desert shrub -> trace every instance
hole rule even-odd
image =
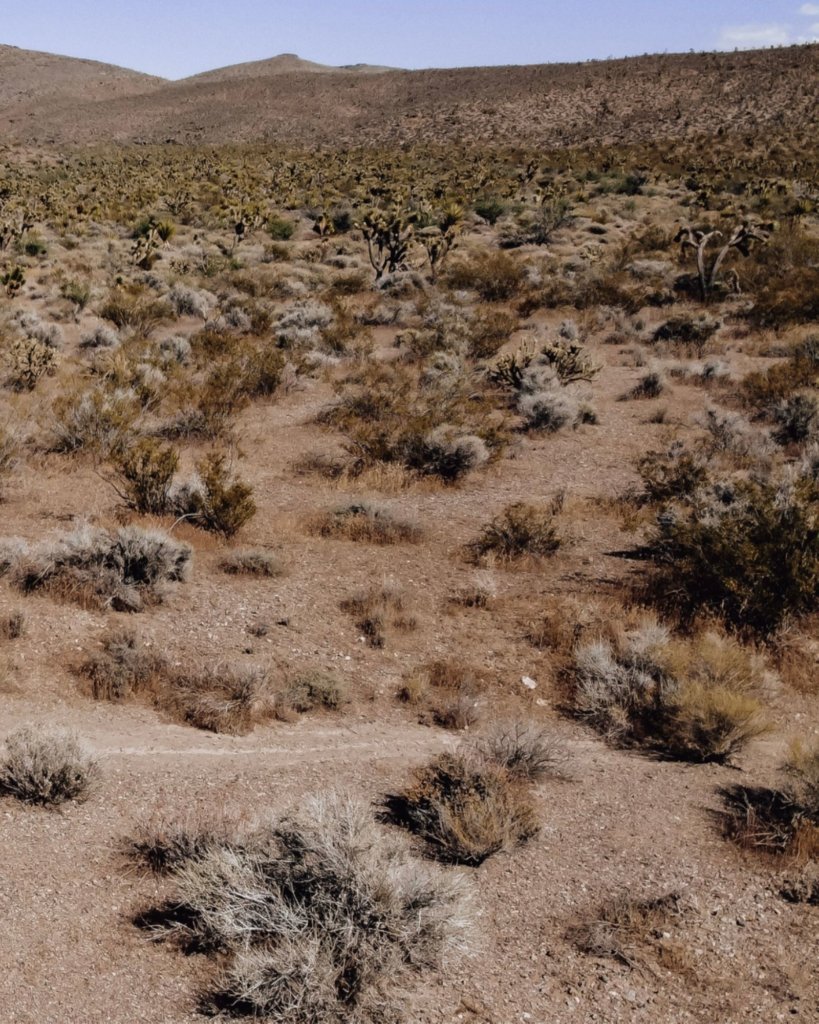
[[[500,198],[490,196],[480,198],[475,202],[474,207],[475,213],[483,220],[490,225],[494,226],[500,218],[506,211],[506,204]]]
[[[465,929],[465,893],[461,879],[410,858],[403,848],[376,830],[366,804],[336,795],[304,802],[298,813],[271,823],[238,843],[222,844],[217,836],[172,869],[173,900],[141,920],[153,924],[159,937],[169,937],[185,948],[214,951],[224,966],[209,994],[211,1009],[286,1024],[312,1024],[319,1020],[368,1024],[404,1018],[406,984],[418,975],[441,966],[443,956],[457,948]]]
[[[682,314],[670,318],[654,331],[652,337],[655,342],[662,341],[686,346],[695,350],[700,359],[709,340],[714,336],[721,326],[720,322],[704,314],[695,317],[688,314]]]
[[[168,297],[170,303],[177,316],[186,316],[197,317],[206,321],[217,301],[212,294],[191,288],[180,283],[176,283],[172,287]]]
[[[456,753],[444,753],[415,771],[408,787],[402,792],[387,798],[388,811],[394,820],[423,838],[437,857],[446,861],[476,866],[497,852],[510,850],[531,838],[538,830],[534,808],[526,789],[515,781],[504,768],[479,757]]]
[[[461,260],[450,265],[446,272],[446,282],[451,288],[475,290],[484,301],[493,302],[511,299],[521,291],[527,278],[524,263],[506,253],[483,251],[466,260]]]
[[[293,222],[284,218],[274,214],[269,217],[265,226],[268,233],[274,241],[287,241],[292,238],[294,231],[294,226]]]
[[[814,387],[819,376],[819,337],[814,335],[809,337],[799,345],[794,347],[787,360],[775,364],[766,371],[754,371],[746,376],[740,384],[740,398],[744,404],[762,412],[768,412],[800,390]]]
[[[584,410],[574,395],[559,388],[546,388],[534,392],[521,394],[517,400],[516,407],[523,419],[525,430],[555,433],[567,426],[575,427],[585,420],[589,420],[589,409]]]
[[[155,814],[140,823],[133,834],[120,844],[120,852],[127,863],[160,876],[167,876],[193,862],[200,861],[212,853],[221,850],[246,848],[248,836],[241,831],[240,822],[224,813],[196,808],[182,818],[172,817],[165,814]]]
[[[666,451],[652,451],[647,453],[638,460],[637,467],[642,483],[642,492],[639,497],[642,502],[653,503],[660,503],[673,499],[691,495],[707,481],[708,469],[707,460],[701,453],[689,450],[680,442],[674,442]]]
[[[674,955],[674,948],[661,941],[663,935],[668,933],[670,923],[683,914],[681,897],[674,892],[660,897],[639,900],[626,896],[620,896],[607,902],[589,919],[571,927],[566,936],[578,950],[588,955],[613,959],[629,967],[635,967],[647,958],[664,963],[668,957]]]
[[[594,363],[583,347],[572,340],[574,325],[572,321],[566,321],[561,328],[561,335],[556,341],[548,342],[540,347],[535,363],[541,365],[551,367],[562,385],[580,382],[591,382],[600,372],[601,367]]]
[[[785,399],[772,411],[775,425],[774,438],[779,444],[784,445],[808,441],[819,432],[819,402],[814,395],[807,393],[796,393]]]
[[[50,429],[52,450],[67,454],[85,451],[104,458],[121,447],[132,432],[140,411],[135,396],[131,391],[117,391],[112,394],[100,388],[93,388],[82,392],[64,394],[57,397],[52,408]]]
[[[165,302],[154,298],[139,286],[116,287],[112,290],[98,311],[101,318],[110,321],[119,329],[130,329],[135,335],[146,337],[164,321],[173,317],[173,308]]]
[[[234,551],[222,558],[219,564],[222,571],[230,575],[245,575],[263,577],[275,577],[284,574],[284,567],[280,559],[271,553],[260,549],[243,549]]]
[[[94,699],[120,702],[142,693],[151,688],[166,667],[163,657],[144,645],[133,631],[126,629],[118,629],[103,638],[100,650],[87,659],[82,667],[82,673],[88,679]]]
[[[154,438],[144,438],[120,450],[114,463],[115,478],[113,482],[117,491],[129,507],[143,514],[163,515],[168,509],[172,483],[179,464],[179,454],[175,448],[163,445]]]
[[[785,484],[749,480],[730,485],[699,488],[686,502],[672,502],[662,509],[648,546],[656,568],[649,585],[654,598],[688,619],[705,608],[721,615],[732,627],[770,635],[787,619],[815,611],[819,597],[819,505],[815,481],[803,477]]]
[[[415,625],[414,619],[407,614],[404,598],[400,591],[386,586],[372,588],[352,595],[341,602],[340,608],[352,616],[356,626],[372,647],[380,648],[385,645],[388,631],[392,627],[402,629],[412,629]]]
[[[298,713],[304,713],[319,709],[338,711],[349,701],[344,683],[334,675],[315,671],[297,676],[279,695],[283,706]]]
[[[316,517],[310,525],[310,530],[319,536],[341,538],[353,541],[363,541],[384,545],[396,543],[417,543],[420,539],[422,531],[414,524],[396,517],[386,510],[365,502],[354,502]]]
[[[256,506],[252,496],[252,487],[231,476],[225,455],[218,453],[211,453],[197,465],[198,479],[177,489],[172,496],[172,504],[178,515],[188,517],[204,529],[218,533],[228,538],[233,536],[256,514]]]
[[[18,639],[24,635],[26,630],[26,617],[24,611],[18,610],[0,617],[0,637],[9,640],[13,640]]]
[[[168,678],[161,699],[162,706],[173,713],[187,724],[203,730],[241,736],[251,731],[255,725],[272,717],[275,713],[273,696],[266,671],[253,668],[239,668],[225,665],[199,669],[195,667],[177,672]]]
[[[609,639],[583,641],[574,652],[574,705],[576,712],[605,734],[621,742],[642,744],[676,758],[698,762],[725,762],[768,727],[758,698],[767,683],[763,663],[734,640],[712,633],[687,641],[671,639],[667,629],[648,619],[642,626]]]
[[[496,355],[498,351],[509,339],[512,333],[518,329],[519,323],[517,317],[505,311],[479,307],[469,321],[469,341],[468,353],[471,358],[481,360],[489,359]]]
[[[120,344],[120,338],[117,331],[104,325],[97,325],[91,332],[83,335],[80,342],[80,348],[94,350],[112,350],[117,348]]]
[[[564,776],[568,755],[566,747],[554,734],[530,722],[514,720],[498,722],[487,734],[476,741],[476,749],[485,760],[501,767],[514,779],[529,782],[533,782],[548,776]]]
[[[447,483],[453,483],[486,463],[489,459],[489,452],[483,439],[455,426],[444,424],[419,437],[410,435],[405,438],[404,461],[408,468],[426,476],[436,476]]]
[[[622,397],[623,400],[630,399],[651,399],[659,397],[665,389],[665,383],[662,373],[658,370],[652,370],[643,375],[634,387],[624,395]]]
[[[12,796],[23,802],[53,806],[86,797],[98,771],[97,763],[84,748],[74,734],[61,731],[47,731],[32,727],[24,727],[6,737],[4,750],[0,758],[0,795]]]
[[[554,553],[559,547],[561,542],[555,524],[555,519],[562,508],[562,498],[557,498],[548,506],[540,507],[521,502],[511,504],[483,528],[482,532],[467,548],[475,560],[492,554],[504,561],[513,561],[526,556],[545,557]]]
[[[82,526],[73,532],[21,552],[11,565],[12,581],[25,592],[46,591],[91,607],[109,607],[121,611],[140,611],[147,604],[161,601],[163,583],[185,581],[190,567],[191,551],[189,545],[177,543],[160,531],[144,530],[137,527],[125,527],[112,534],[104,530]]]

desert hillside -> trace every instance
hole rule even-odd
[[[817,46],[755,53],[653,57],[596,64],[371,74],[309,69],[290,56],[171,84],[82,62],[11,53],[25,68],[5,76],[0,142],[0,1024],[762,1024],[819,1021],[819,154],[814,98]]]
[[[72,87],[56,107],[49,97],[51,73],[37,74],[39,55],[31,55],[27,76],[39,85],[28,99],[0,104],[0,137],[7,141],[85,144],[111,141],[213,143],[267,140],[292,144],[339,145],[466,142],[471,144],[562,145],[633,142],[656,137],[686,138],[702,132],[744,132],[792,126],[804,129],[816,123],[815,87],[819,46],[728,54],[667,55],[578,64],[416,71],[388,71],[375,75],[320,67],[290,56],[223,69],[178,82],[160,83],[150,79],[124,78],[113,96],[107,88],[103,97],[92,75],[86,87]],[[0,64],[0,98],[10,94],[17,72]],[[77,76],[74,63],[55,58],[60,73]]]

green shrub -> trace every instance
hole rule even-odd
[[[172,483],[179,464],[179,455],[175,448],[163,445],[153,438],[144,438],[131,445],[123,448],[114,464],[117,482],[115,486],[130,508],[144,514],[163,515],[168,509]]]
[[[241,481],[231,477],[226,456],[220,453],[211,453],[198,464],[199,481],[180,487],[173,497],[175,512],[191,519],[204,529],[218,533],[228,538],[234,536],[256,513],[256,505],[252,497],[253,489]]]
[[[650,585],[654,597],[687,619],[705,609],[719,614],[733,627],[765,635],[774,632],[786,619],[813,612],[819,604],[819,499],[815,481],[803,477],[792,484],[778,485],[750,480],[727,486],[698,490],[687,502],[668,505],[660,514],[648,547],[657,569]]]

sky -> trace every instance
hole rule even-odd
[[[804,3],[799,0],[475,0],[165,0],[30,0],[22,3],[4,3],[0,24],[0,43],[108,62],[170,78],[288,52],[325,64],[373,63],[410,68],[575,61],[658,52],[752,48],[819,40],[819,2]]]

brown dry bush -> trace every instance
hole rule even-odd
[[[530,839],[538,830],[534,806],[525,787],[515,781],[505,768],[474,755],[444,753],[415,771],[407,788],[400,793],[386,797],[386,808],[390,818],[423,838],[437,857],[445,861],[476,866],[497,852],[508,851]]]
[[[614,959],[633,969],[647,959],[658,960],[665,965],[679,957],[679,951],[660,937],[684,913],[680,895],[673,893],[656,898],[639,900],[626,896],[618,897],[604,904],[592,918],[569,929],[567,937],[580,951],[591,956]]]
[[[569,753],[564,743],[554,733],[531,722],[519,720],[498,722],[487,734],[475,740],[475,748],[484,759],[505,769],[512,778],[527,782],[534,782],[546,777],[565,777]]]
[[[173,479],[179,465],[179,453],[174,447],[163,445],[154,438],[143,438],[125,447],[118,453],[113,465],[114,476],[111,482],[128,507],[143,514],[162,515],[168,510]]]
[[[186,723],[202,730],[233,735],[243,735],[253,730],[255,726],[275,716],[275,699],[265,670],[222,665],[214,667],[194,668],[173,673],[166,680],[160,700],[162,706]]]
[[[383,545],[402,543],[418,543],[422,535],[420,528],[413,523],[396,517],[389,511],[367,502],[355,502],[314,517],[309,526],[310,531],[318,536],[368,542]]]
[[[458,950],[469,921],[462,878],[410,858],[404,848],[379,832],[365,803],[336,795],[306,801],[295,814],[226,837],[210,828],[159,838],[159,864],[165,871],[166,849],[170,856],[171,900],[138,916],[135,923],[150,930],[155,938],[172,940],[180,947],[216,955],[222,968],[205,999],[209,1012],[266,1019],[274,1024],[314,1024],[318,1021],[369,1024],[406,1019],[406,986],[419,975],[442,967],[443,957]]]
[[[484,528],[479,536],[469,544],[467,550],[472,559],[478,561],[490,554],[506,562],[512,562],[528,556],[539,558],[551,556],[560,547],[561,541],[554,521],[564,505],[562,496],[554,500],[549,506],[541,507],[521,502],[509,505]]]
[[[504,252],[480,252],[467,259],[462,259],[449,265],[445,275],[445,283],[454,289],[475,290],[484,301],[493,302],[508,300],[519,294],[523,288],[526,280],[526,270],[523,262]]]
[[[624,743],[642,745],[674,758],[699,762],[725,762],[769,728],[759,697],[769,684],[765,668],[759,656],[743,648],[735,639],[712,632],[687,640],[673,639],[667,629],[649,618],[636,630],[616,633],[612,639],[600,638],[581,642],[574,653],[574,709],[607,736]]]
[[[345,683],[334,675],[318,671],[314,671],[296,676],[287,686],[276,695],[277,714],[286,713],[291,711],[300,714],[311,712],[320,709],[335,711],[341,710],[350,700]]]
[[[174,314],[171,306],[164,301],[154,298],[140,286],[123,286],[112,290],[98,311],[101,318],[111,321],[118,329],[128,328],[138,336],[147,337],[164,321],[173,318]]]
[[[252,488],[232,475],[225,454],[212,452],[197,464],[198,479],[177,489],[172,496],[171,506],[177,515],[190,519],[197,525],[206,530],[218,533],[227,538],[234,536],[256,513],[257,508],[252,496]]]
[[[167,669],[166,661],[160,654],[143,644],[135,632],[127,629],[119,629],[102,638],[102,650],[88,658],[81,668],[82,674],[88,679],[94,699],[118,702],[147,693],[156,693],[156,689]]]
[[[284,574],[284,565],[278,557],[270,552],[258,549],[241,549],[230,553],[220,560],[219,566],[222,571],[230,575],[243,575],[273,578]]]
[[[23,802],[52,806],[86,798],[99,770],[96,761],[84,748],[73,733],[58,731],[51,732],[31,727],[24,727],[5,737],[5,748],[0,758],[0,795],[11,796]]]
[[[74,601],[84,606],[132,612],[140,611],[147,605],[161,602],[165,584],[185,581],[188,577],[192,553],[188,545],[175,542],[163,532],[130,526],[111,534],[104,530],[82,526],[73,532],[61,535],[55,542],[47,542],[21,552],[10,567],[12,582],[26,593],[44,591],[61,598]]]
[[[24,635],[26,631],[26,618],[25,614],[22,610],[18,610],[0,617],[0,637],[9,640],[13,640],[18,639]]]
[[[351,615],[354,619],[356,625],[371,646],[379,649],[385,645],[390,628],[406,630],[413,630],[416,624],[414,618],[407,613],[404,597],[398,590],[385,586],[372,588],[353,595],[341,602],[341,610]]]

